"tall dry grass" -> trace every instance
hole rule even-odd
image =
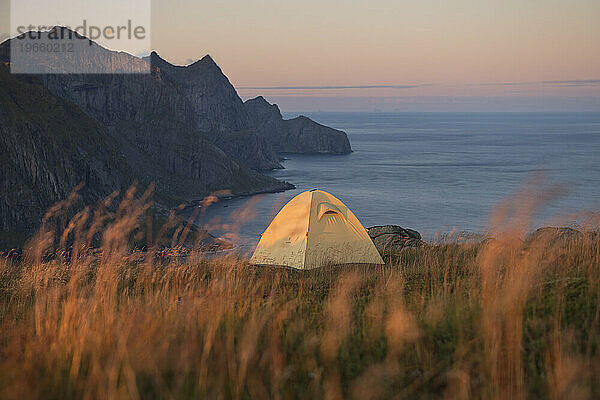
[[[146,216],[151,203],[150,191],[138,196],[130,189],[118,207],[110,208],[115,196],[73,215],[67,211],[75,200],[74,196],[51,210],[22,260],[0,259],[0,398],[133,398],[204,398],[227,399],[267,398],[384,399],[394,398],[503,399],[524,398],[583,399],[600,397],[600,251],[597,231],[562,236],[553,232],[527,237],[531,219],[539,200],[553,195],[552,190],[530,200],[523,193],[501,205],[492,219],[491,239],[481,243],[433,245],[386,255],[385,267],[346,266],[304,271],[253,267],[233,256],[207,258],[200,252],[163,251],[157,244],[168,229],[150,229]],[[184,226],[174,230],[169,242],[179,245],[191,231]],[[142,251],[132,248],[141,235],[149,245]]]

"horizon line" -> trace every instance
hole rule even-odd
[[[314,86],[240,86],[235,88],[239,90],[319,90],[342,89],[377,89],[382,88],[405,89],[434,86],[431,84],[413,84],[411,85],[344,85]]]
[[[579,80],[550,80],[530,81],[496,82],[471,83],[457,84],[435,84],[431,83],[419,84],[393,84],[351,85],[320,85],[272,86],[235,86],[236,90],[325,90],[348,89],[409,89],[425,87],[444,86],[516,86],[539,85],[554,85],[558,87],[593,87],[600,86],[600,79],[583,79]]]

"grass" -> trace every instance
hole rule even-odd
[[[494,239],[475,244],[445,244],[387,254],[385,266],[326,267],[311,271],[254,267],[235,257],[206,258],[202,253],[169,251],[156,248],[133,252],[131,247],[149,204],[148,195],[137,198],[130,192],[116,212],[89,218],[75,217],[59,238],[51,222],[65,207],[55,207],[19,262],[4,257],[0,262],[0,398],[134,398],[297,399],[312,398],[336,399],[473,398],[493,399],[524,398],[580,399],[600,397],[600,251],[597,233],[556,240],[543,235],[524,241],[525,228],[511,223],[493,233]],[[92,249],[85,241],[91,236],[100,235],[100,248]]]

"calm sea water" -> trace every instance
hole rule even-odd
[[[245,247],[251,247],[279,209],[294,196],[303,191],[315,188],[326,190],[340,199],[352,209],[364,226],[395,224],[414,229],[431,238],[437,234],[454,231],[485,232],[491,210],[498,202],[517,191],[534,176],[542,176],[546,184],[564,185],[567,192],[542,210],[542,214],[535,223],[573,223],[566,215],[579,210],[600,210],[600,114],[501,113],[316,113],[307,115],[320,123],[347,131],[354,153],[342,156],[320,155],[286,155],[285,170],[273,171],[272,176],[296,184],[296,190],[222,202],[210,208],[203,219],[208,221],[234,224],[220,229],[213,229],[216,234],[232,231],[239,235],[238,243]]]

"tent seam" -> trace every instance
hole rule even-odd
[[[306,269],[307,256],[308,248],[308,242],[310,231],[311,220],[312,212],[312,205],[314,193],[314,191],[310,191],[310,195],[309,206],[307,230],[306,236],[305,247],[303,265],[304,269]]]

